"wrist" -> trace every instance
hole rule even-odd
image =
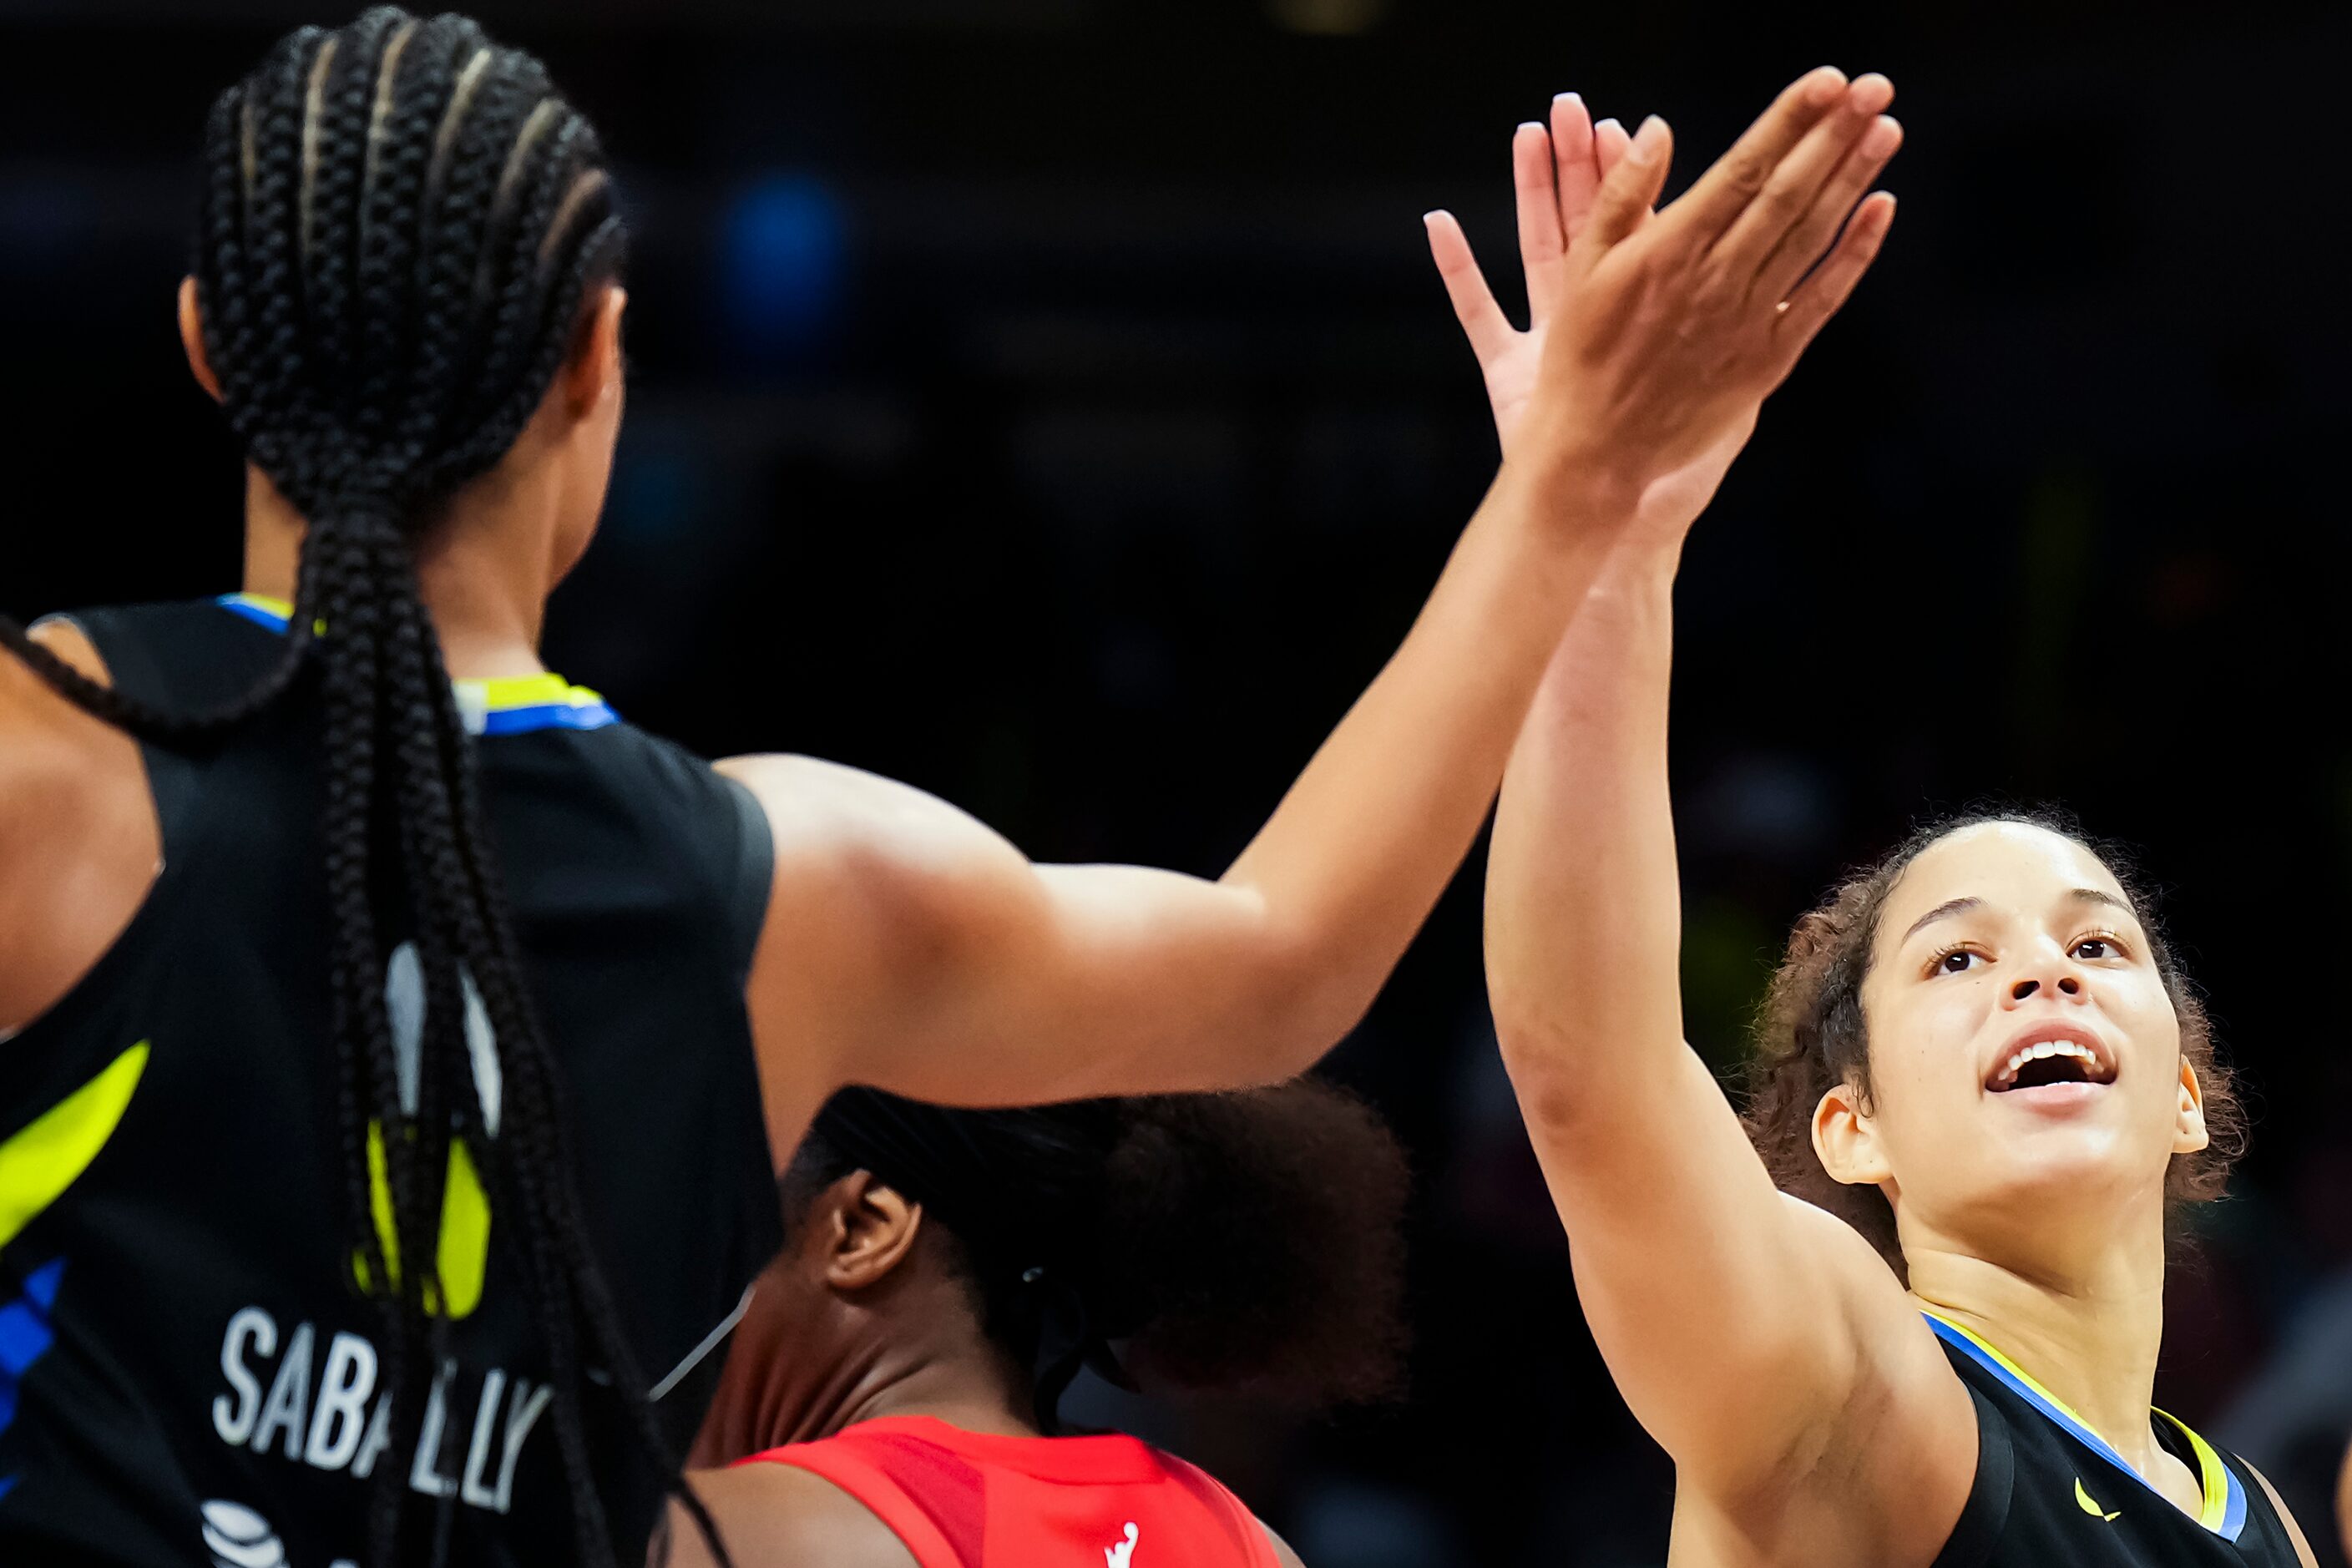
[[[1625,541],[1610,557],[1595,583],[1592,595],[1615,600],[1626,613],[1670,617],[1680,563],[1680,542],[1666,542],[1637,535]]]
[[[1496,487],[1515,496],[1534,531],[1559,545],[1586,545],[1597,541],[1612,541],[1625,532],[1638,517],[1641,489],[1636,482],[1602,463],[1589,460],[1549,444],[1525,443],[1505,455]]]
[[[1671,597],[1687,528],[1662,527],[1642,504],[1640,489],[1592,467],[1551,473],[1536,465],[1506,458],[1492,499],[1503,500],[1519,559],[1542,580],[1587,583],[1605,587],[1612,596]]]

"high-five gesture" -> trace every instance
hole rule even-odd
[[[1410,632],[1234,862],[1214,882],[1138,867],[1042,867],[945,804],[845,769],[773,757],[729,763],[767,804],[780,847],[771,942],[752,977],[773,1144],[788,1148],[832,1088],[854,1080],[923,1099],[990,1103],[1229,1087],[1296,1074],[1353,1026],[1476,836],[1549,661],[1607,564],[1638,537],[1680,540],[1655,521],[1687,521],[1752,424],[1756,405],[1866,265],[1885,228],[1883,199],[1832,242],[1892,147],[1885,82],[1820,71],[1790,89],[1718,168],[1664,208],[1669,136],[1654,120],[1633,136],[1563,99],[1549,125],[1520,132],[1522,237],[1538,330],[1517,334],[1500,318],[1450,223],[1432,229],[1496,392],[1508,457]]]
[[[1433,253],[1484,373],[1507,459],[1573,464],[1591,480],[1621,489],[1643,520],[1683,528],[1703,507],[1751,429],[1759,407],[1874,261],[1894,216],[1891,195],[1864,195],[1901,142],[1900,128],[1884,114],[1894,90],[1880,75],[1853,81],[1825,67],[1792,84],[1727,153],[1677,200],[1654,212],[1667,175],[1672,136],[1654,116],[1629,141],[1611,120],[1593,125],[1573,94],[1556,100],[1549,126],[1522,126],[1513,144],[1521,251],[1530,303],[1529,330],[1515,331],[1496,305],[1454,217],[1438,212],[1428,218]]]
[[[1566,249],[1580,232],[1604,178],[1622,158],[1632,138],[1614,118],[1593,122],[1579,94],[1563,93],[1553,101],[1549,126],[1530,121],[1518,128],[1511,143],[1517,227],[1531,319],[1527,331],[1516,329],[1495,300],[1456,216],[1442,208],[1425,216],[1432,252],[1456,313],[1482,368],[1503,448],[1507,455],[1535,384],[1547,326],[1567,288]]]
[[[1631,503],[1604,538],[1611,552],[1568,626],[1508,763],[1488,857],[1486,956],[1496,1037],[1575,1258],[1579,1301],[1621,1393],[1677,1468],[1675,1561],[1922,1565],[1934,1561],[1969,1495],[1978,1442],[1973,1406],[1895,1277],[1857,1234],[1823,1212],[1782,1199],[1706,1066],[1685,1043],[1679,978],[1682,913],[1666,764],[1674,583],[1685,529],[1751,431],[1759,407],[1869,266],[1886,233],[1892,200],[1864,194],[1898,143],[1886,81],[1821,70],[1796,82],[1686,194],[1661,207],[1669,136],[1649,120],[1612,165],[1555,174],[1554,213],[1523,200],[1521,223],[1549,215],[1562,243],[1555,262],[1547,232],[1527,249],[1546,273],[1533,381],[1507,447],[1505,474],[1556,464]],[[1525,339],[1493,333],[1458,268],[1451,282],[1490,379],[1530,351]],[[1549,138],[1577,162],[1577,115]],[[1598,176],[1580,222],[1574,184]]]

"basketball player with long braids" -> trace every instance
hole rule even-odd
[[[1895,1568],[2288,1567],[2313,1558],[2267,1481],[2149,1404],[2160,1342],[2168,1205],[2217,1195],[2242,1123],[2204,1019],[2140,891],[2118,864],[2063,825],[2029,816],[1962,819],[1920,832],[1800,921],[1770,993],[1747,1127],[1684,1037],[1677,997],[1679,909],[1665,745],[1673,580],[1686,531],[1715,490],[1757,412],[1736,390],[1719,408],[1721,440],[1653,480],[1556,654],[1507,773],[1489,861],[1486,956],[1496,1023],[1519,1100],[1570,1242],[1580,1303],[1624,1396],[1677,1467],[1672,1564]],[[1555,270],[1615,146],[1570,103],[1517,147],[1523,253]],[[1502,421],[1507,458],[1528,427],[1509,418],[1533,344],[1497,318],[1455,228],[1438,222],[1432,238]],[[1859,196],[1899,133],[1885,121],[1856,143],[1819,123],[1784,164]],[[1931,641],[1898,649],[1936,689],[1969,701]],[[1875,119],[1893,89],[1864,78],[1852,107]],[[1566,300],[1578,285],[1558,272],[1538,297]],[[1770,286],[1749,307],[1776,312]]]
[[[1060,1398],[1082,1365],[1171,1394],[1234,1389],[1301,1411],[1377,1396],[1393,1385],[1402,1342],[1403,1155],[1376,1116],[1333,1089],[1304,1080],[1247,1093],[1090,1101],[1032,1110],[957,1111],[852,1089],[827,1105],[782,1181],[788,1239],[741,1326],[696,1453],[695,1489],[717,1517],[740,1568],[1020,1568],[1037,1563],[1183,1563],[1198,1568],[1296,1568],[1297,1558],[1223,1487],[1191,1465],[1126,1435],[1067,1433]],[[698,1557],[695,1540],[680,1531],[680,1568]]]
[[[779,1237],[772,1163],[845,1083],[982,1105],[1237,1086],[1295,1075],[1353,1025],[1469,847],[1549,652],[1653,477],[1683,466],[1713,414],[1726,353],[1782,375],[1866,269],[1884,229],[1786,196],[1778,171],[1840,100],[1826,79],[1790,93],[1676,206],[1822,263],[1762,337],[1725,310],[1722,269],[1652,237],[1668,133],[1650,122],[1600,195],[1510,456],[1405,640],[1223,878],[1034,863],[971,818],[915,791],[849,769],[777,756],[709,765],[634,729],[538,659],[544,602],[593,533],[621,413],[622,216],[597,137],[535,62],[462,19],[375,8],[341,30],[299,29],[217,101],[206,127],[194,266],[179,301],[187,355],[248,458],[242,593],[1,628],[0,967],[0,1559],[60,1563],[509,1561],[561,1553],[594,1565],[637,1558],[707,1400],[724,1332]]]

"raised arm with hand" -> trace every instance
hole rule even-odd
[[[913,790],[793,758],[730,763],[767,805],[779,847],[774,901],[752,989],[772,1127],[784,1137],[835,1083],[860,1080],[929,1098],[971,1102],[1219,1087],[1278,1079],[1307,1067],[1358,1019],[1474,839],[1547,658],[1604,560],[1624,540],[1643,493],[1726,440],[1760,378],[1776,379],[1860,269],[1859,241],[1836,253],[1769,334],[1752,332],[1717,250],[1738,256],[1750,274],[1785,251],[1791,285],[1836,230],[1816,202],[1785,200],[1814,154],[1806,134],[1827,117],[1850,142],[1844,79],[1825,69],[1789,90],[1730,157],[1654,218],[1671,140],[1663,121],[1647,121],[1592,195],[1589,220],[1558,262],[1563,287],[1502,469],[1403,645],[1314,757],[1254,841],[1217,881],[1122,867],[1039,867],[965,816]]]
[[[1502,447],[1507,455],[1535,387],[1549,321],[1567,292],[1569,244],[1582,232],[1604,178],[1621,163],[1632,139],[1614,118],[1594,122],[1580,94],[1562,93],[1553,100],[1548,122],[1528,121],[1517,129],[1511,146],[1519,250],[1531,321],[1525,331],[1514,328],[1487,285],[1458,219],[1448,210],[1433,211],[1424,217],[1433,260],[1482,370]]]
[[[1784,1543],[1833,1561],[1926,1562],[1957,1517],[1972,1475],[1974,1426],[1969,1401],[1885,1265],[1850,1228],[1780,1195],[1708,1069],[1684,1042],[1678,994],[1679,897],[1665,757],[1672,585],[1683,538],[1751,428],[1759,405],[1874,257],[1892,216],[1891,197],[1863,195],[1898,144],[1884,79],[1863,78],[1775,163],[1742,149],[1644,227],[1707,254],[1714,300],[1746,329],[1727,328],[1709,402],[1716,423],[1685,446],[1685,463],[1654,481],[1557,651],[1507,773],[1490,857],[1486,919],[1488,979],[1498,1036],[1551,1190],[1567,1225],[1585,1314],[1626,1398],[1679,1467],[1678,1539],[1743,1560],[1776,1561]],[[1440,228],[1432,238],[1500,412],[1527,340],[1496,328],[1467,255]],[[1570,104],[1548,138],[1569,167],[1608,154]],[[1899,1394],[1863,1426],[1869,1451],[1826,1453],[1858,1396]],[[1523,226],[1541,209],[1543,160],[1525,132],[1518,152]],[[1571,288],[1538,305],[1534,331],[1552,330],[1580,303]],[[1560,216],[1568,220],[1591,167],[1558,175]],[[1900,1517],[1871,1500],[1905,1498]]]

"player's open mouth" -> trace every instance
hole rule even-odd
[[[2096,1036],[2068,1025],[2031,1030],[2013,1042],[1985,1081],[1990,1092],[2003,1093],[2062,1084],[2105,1085],[2114,1082],[2116,1073],[2116,1064]]]

